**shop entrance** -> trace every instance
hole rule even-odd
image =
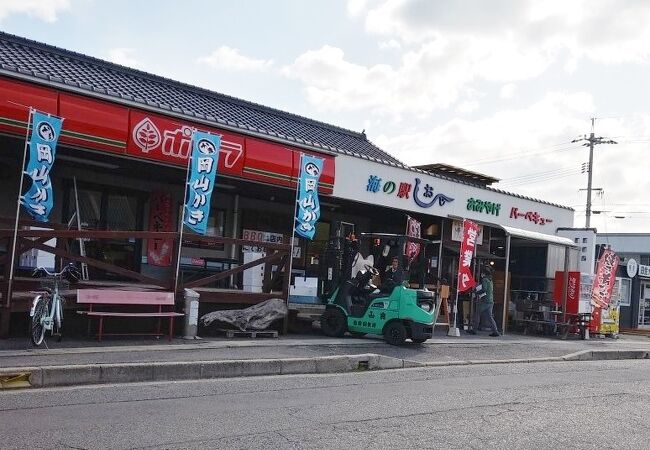
[[[639,305],[639,311],[638,322],[639,328],[646,328],[650,329],[650,282],[641,282],[641,293]]]
[[[77,182],[77,195],[82,229],[87,229],[111,231],[134,231],[143,229],[143,212],[146,194],[141,192],[124,190],[120,188]],[[128,240],[106,240],[92,240],[85,242],[85,250],[87,256],[104,262],[134,271],[140,271],[142,248],[141,240],[132,239]],[[70,181],[65,188],[65,195],[64,216],[67,220],[75,215],[76,203],[74,184]],[[123,280],[119,275],[110,273],[100,269],[89,267],[90,278],[96,280]],[[75,220],[71,227],[77,226]]]

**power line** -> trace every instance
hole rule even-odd
[[[570,177],[578,174],[580,170],[572,170],[568,172],[560,172],[556,174],[552,174],[542,177],[535,178],[531,179],[521,180],[509,183],[508,182],[504,183],[505,187],[513,187],[526,185],[549,181],[556,179]]]
[[[571,171],[575,171],[575,168],[571,167],[564,167],[564,168],[549,170],[550,171],[535,172],[514,177],[502,179],[501,181],[506,182],[510,182],[516,180],[524,179],[529,178],[534,178],[545,175],[550,174],[554,174],[559,172],[571,170]]]
[[[471,160],[460,164],[463,166],[469,166],[484,165],[518,158],[522,156],[533,156],[579,148],[575,145],[571,145],[573,142],[565,142],[567,143],[556,144],[548,147],[544,147],[533,150],[527,150],[500,156],[496,158],[487,158]],[[548,150],[556,147],[566,147],[564,148],[558,148],[554,150]]]

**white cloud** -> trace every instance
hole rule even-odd
[[[587,58],[604,63],[647,62],[650,56],[650,3],[638,0],[551,0],[542,2],[535,0],[491,0],[488,8],[483,0],[461,0],[453,2],[436,2],[425,0],[384,0],[367,5],[359,14],[365,14],[365,28],[369,33],[417,46],[441,38],[464,41],[469,55],[485,51],[480,48],[489,44],[494,54],[490,59],[496,62],[501,58],[535,63],[533,74],[568,52],[570,57]]]
[[[586,118],[592,114],[595,108],[592,95],[582,92],[575,93],[553,92],[547,94],[539,101],[526,108],[499,111],[490,116],[475,120],[469,120],[454,118],[434,128],[410,133],[399,133],[393,136],[383,135],[376,139],[377,144],[407,163],[416,164],[444,161],[466,167],[474,160],[500,155],[506,152],[515,152],[521,149],[531,149],[547,147],[563,142],[567,142],[579,134],[583,134],[587,123]],[[433,154],[438,156],[431,160]]]
[[[382,50],[397,50],[401,49],[401,45],[398,41],[394,39],[389,39],[391,40],[383,41],[379,42],[379,48]]]
[[[135,68],[140,66],[142,64],[134,57],[135,53],[135,49],[131,48],[113,48],[108,51],[108,58],[111,62],[122,65]]]
[[[472,100],[468,100],[461,103],[456,107],[456,111],[459,113],[465,114],[470,113],[476,111],[479,107],[480,106],[478,101]]]
[[[198,58],[198,62],[209,66],[215,69],[238,71],[257,72],[263,72],[269,70],[274,64],[272,60],[256,59],[241,54],[239,50],[225,46],[221,46],[210,54],[210,55]]]
[[[360,15],[364,11],[365,11],[369,4],[371,0],[348,0],[347,5],[347,10],[349,15],[354,17]]]
[[[513,83],[510,83],[503,85],[500,90],[500,97],[504,99],[510,99],[514,97],[516,89],[516,85]]]
[[[26,14],[47,22],[51,23],[57,20],[59,12],[68,10],[71,6],[71,0],[2,0],[0,3],[0,21],[13,14]]]

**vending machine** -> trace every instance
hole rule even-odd
[[[589,322],[589,333],[593,335],[616,336],[619,332],[619,326],[621,295],[621,278],[617,277],[608,307],[604,308],[594,307],[591,303],[592,290],[594,279],[594,275],[570,271],[568,273],[567,296],[567,306],[566,310],[567,314],[584,314],[591,313],[591,318]],[[554,296],[554,304],[561,310],[563,303],[563,294],[564,272],[558,270],[555,277]]]
[[[588,274],[582,273],[575,271],[568,271],[566,314],[586,314],[592,312],[591,299],[591,292],[593,281],[593,276]],[[553,298],[555,306],[561,309],[563,305],[564,271],[556,271]]]

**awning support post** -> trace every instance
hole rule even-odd
[[[502,333],[505,334],[506,332],[507,318],[508,310],[507,305],[509,278],[509,265],[510,261],[511,239],[511,235],[506,232],[506,257],[504,273],[504,280],[503,305],[502,322]]]

